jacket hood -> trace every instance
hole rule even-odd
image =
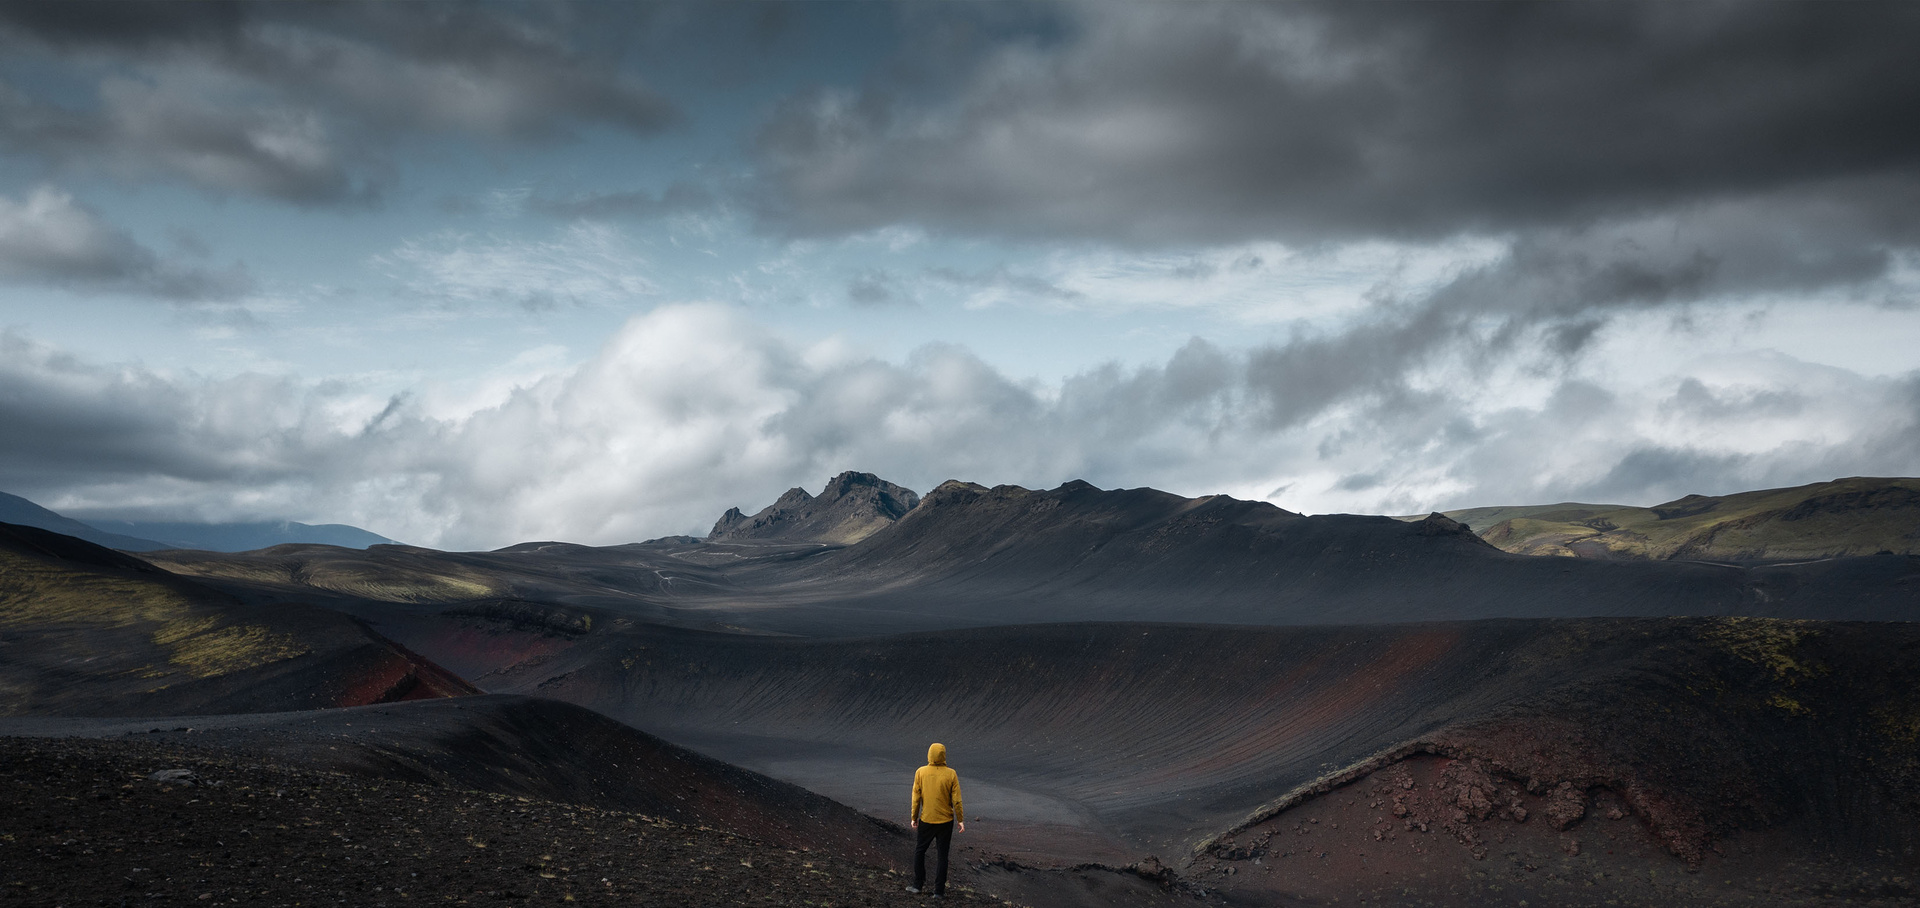
[[[929,748],[927,760],[929,765],[943,766],[946,762],[946,749],[943,743],[933,743]]]

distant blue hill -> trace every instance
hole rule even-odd
[[[84,522],[69,518],[15,495],[0,493],[0,522],[38,527],[125,551],[151,551],[169,549],[193,549],[227,552],[248,551],[286,543],[310,543],[362,549],[372,545],[394,543],[391,539],[352,526],[336,524],[312,525],[289,521],[217,523],[147,522],[98,519]]]
[[[170,548],[184,548],[225,552],[249,551],[287,543],[321,544],[360,549],[379,544],[392,544],[394,540],[353,526],[337,524],[313,525],[289,521],[226,523],[188,523],[93,520],[92,525],[102,530],[127,536],[162,540]]]
[[[100,545],[125,551],[151,551],[178,547],[150,539],[106,532],[84,523],[63,516],[21,497],[0,492],[0,522],[36,527],[78,538]]]

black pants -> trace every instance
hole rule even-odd
[[[936,843],[935,856],[934,893],[944,895],[946,885],[949,853],[955,822],[933,823],[922,821],[917,824],[914,864],[914,888],[919,889],[924,888],[926,880],[925,859],[929,846]]]

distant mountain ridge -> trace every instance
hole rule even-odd
[[[152,551],[173,547],[159,541],[103,531],[85,523],[66,517],[24,498],[0,492],[0,522],[39,528],[85,540],[104,547],[126,551]]]
[[[361,549],[372,545],[395,544],[394,540],[350,525],[338,524],[311,525],[292,521],[270,521],[223,523],[147,522],[99,520],[93,524],[104,530],[161,540],[167,548],[184,548],[229,552],[249,551],[284,544],[319,544]]]
[[[1920,555],[1920,478],[1854,477],[1790,488],[1747,491],[1723,496],[1688,495],[1653,507],[1576,503],[1468,508],[1395,519],[1419,524],[1424,535],[1465,535],[1510,553],[1604,560],[1698,561],[1761,564],[1880,554]],[[1046,515],[1072,501],[1092,503],[1086,492],[1103,502],[1095,508],[1146,508],[1130,517],[1114,512],[1093,521],[1113,527],[1168,508],[1181,509],[1204,502],[1239,505],[1230,521],[1269,525],[1300,516],[1263,502],[1239,502],[1218,495],[1189,500],[1151,489],[1103,491],[1079,479],[1047,492],[950,480],[922,497],[872,474],[848,471],[830,481],[817,498],[796,487],[750,518],[731,508],[705,537],[707,542],[755,541],[849,546],[879,536],[843,561],[850,570],[877,559],[884,572],[898,568],[897,557],[919,562],[958,543],[947,523],[934,540],[914,529],[960,502],[973,506],[972,524],[993,513],[987,524],[959,531],[974,534],[972,558],[998,558],[1014,540],[1034,541],[1029,532],[1056,533]],[[1153,560],[1151,546],[1133,556]]]
[[[1650,507],[1566,502],[1548,505],[1469,508],[1444,512],[1447,516],[1470,525],[1484,539],[1506,551],[1519,554],[1623,560],[1680,560],[1742,562],[1776,562],[1877,554],[1920,554],[1920,478],[1853,477],[1789,488],[1750,491],[1721,496],[1692,495]]]
[[[290,521],[270,521],[223,523],[144,522],[113,520],[80,521],[57,513],[19,496],[0,492],[0,522],[37,527],[123,551],[151,551],[187,549],[222,552],[250,551],[288,543],[320,544],[362,549],[372,545],[391,544],[395,541],[353,526],[338,524],[311,525]]]
[[[914,491],[882,479],[871,473],[847,471],[829,480],[819,497],[811,495],[799,486],[788,490],[774,503],[748,518],[737,508],[729,509],[715,524],[706,542],[745,541],[809,542],[842,545],[851,545],[894,523],[918,505],[921,497]]]

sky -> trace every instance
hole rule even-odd
[[[82,519],[345,522],[416,545],[472,550],[547,539],[604,545],[706,531],[728,506],[751,511],[846,470],[869,471],[922,492],[948,479],[1049,489],[1067,481],[1265,500],[1294,511],[1406,514],[1469,506],[1577,501],[1635,504],[1864,475],[1920,475],[1920,4],[903,3],[268,4],[0,2],[0,489]]]

